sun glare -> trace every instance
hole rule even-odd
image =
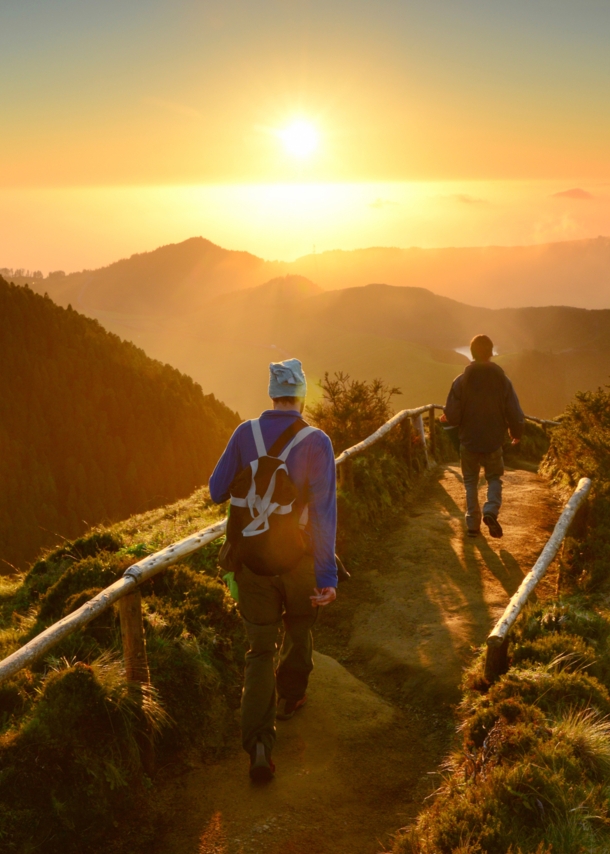
[[[308,157],[317,149],[319,142],[319,134],[315,127],[309,122],[302,120],[296,120],[287,127],[278,133],[288,153],[301,158]]]

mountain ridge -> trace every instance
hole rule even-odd
[[[592,389],[607,382],[610,371],[610,310],[575,306],[531,305],[546,292],[529,280],[543,269],[545,282],[561,266],[564,282],[593,268],[607,283],[610,306],[610,240],[600,239],[542,246],[428,250],[372,249],[324,253],[291,262],[267,262],[250,254],[225,250],[199,237],[120,261],[101,271],[36,282],[36,289],[50,290],[53,297],[95,318],[108,329],[142,347],[151,356],[174,365],[248,417],[257,415],[266,405],[266,376],[269,362],[296,355],[304,361],[315,397],[316,383],[326,372],[345,371],[362,380],[379,376],[402,388],[410,403],[430,398],[442,399],[459,363],[453,350],[466,347],[475,333],[487,332],[495,342],[501,358],[522,384],[529,413],[552,418],[578,390]],[[535,261],[520,286],[526,305],[497,307],[469,302],[461,285],[477,267],[473,293],[482,285],[497,296],[507,291],[495,286],[503,278],[513,296],[520,291],[512,281],[524,258]],[[384,280],[373,262],[395,259],[384,271],[398,275],[404,257],[415,259],[410,285]],[[450,294],[423,286],[442,270]],[[573,292],[583,294],[587,287],[574,279]],[[502,260],[510,257],[518,259],[504,268]],[[416,271],[428,271],[422,282]],[[308,263],[315,275],[305,275]],[[123,272],[113,280],[115,268]]]
[[[119,301],[123,312],[165,313],[168,307],[179,314],[181,299],[200,304],[213,295],[259,285],[278,276],[299,275],[309,279],[325,290],[335,290],[366,285],[376,281],[399,286],[419,286],[466,303],[490,308],[561,305],[587,308],[603,308],[610,305],[610,238],[601,237],[589,239],[517,246],[450,247],[428,248],[371,247],[351,250],[336,249],[302,256],[294,261],[266,260],[246,251],[225,249],[202,237],[195,237],[122,259],[105,267],[27,281],[39,293],[46,291],[61,305],[71,304],[86,313],[94,310],[117,311]]]

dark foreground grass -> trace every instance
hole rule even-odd
[[[596,854],[610,852],[610,586],[608,569],[610,553],[610,397],[605,391],[578,395],[553,435],[542,469],[567,496],[582,475],[593,478],[593,492],[587,509],[578,516],[563,551],[561,573],[563,597],[555,602],[529,605],[512,632],[508,672],[490,687],[483,677],[484,652],[465,673],[457,745],[443,769],[443,782],[414,825],[397,833],[392,854]]]
[[[397,834],[393,854],[497,854],[551,851],[555,854],[600,853],[610,851],[610,694],[608,641],[610,621],[589,609],[581,600],[530,606],[520,619],[514,632],[511,668],[491,687],[484,682],[482,654],[465,674],[463,699],[459,712],[459,743],[443,768],[443,782],[430,804],[424,809],[414,827]]]
[[[116,606],[61,642],[50,655],[0,686],[0,850],[8,852],[46,852],[139,851],[152,837],[155,819],[153,784],[141,760],[142,739],[154,735],[158,766],[195,753],[206,758],[218,753],[234,730],[244,650],[243,634],[235,605],[216,575],[216,543],[190,560],[170,568],[142,587],[146,638],[152,685],[141,697],[127,684],[121,659],[120,625]],[[200,490],[188,500],[129,520],[56,549],[37,562],[22,580],[5,582],[0,592],[0,655],[4,657],[118,578],[136,559],[213,522],[219,513],[210,506],[206,491]],[[136,839],[129,836],[129,826],[138,828]]]

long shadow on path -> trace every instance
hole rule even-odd
[[[538,475],[522,471],[508,471],[505,478],[504,505],[501,513],[506,535],[500,540],[487,539],[483,533],[476,538],[466,537],[464,527],[464,493],[461,475],[457,467],[449,466],[439,470],[430,481],[414,517],[406,517],[403,525],[393,536],[390,547],[392,563],[372,580],[376,603],[360,608],[351,640],[352,650],[367,660],[385,686],[407,702],[454,702],[458,699],[462,667],[471,659],[473,648],[481,645],[492,626],[532,565],[548,537],[548,530],[556,518],[556,509],[549,504],[548,486]]]
[[[340,643],[337,650],[352,672],[330,656],[318,655],[308,694],[309,702],[292,720],[278,724],[278,739],[274,755],[278,768],[275,781],[261,789],[248,782],[246,756],[240,749],[236,724],[234,754],[208,766],[196,765],[165,794],[173,822],[150,850],[153,854],[377,854],[393,832],[413,818],[430,787],[430,779],[447,748],[451,718],[447,705],[458,699],[462,668],[469,660],[544,545],[556,516],[543,481],[528,472],[507,472],[503,522],[507,535],[499,541],[465,539],[463,527],[463,487],[458,469],[452,466],[437,470],[423,483],[411,512],[405,512],[404,524],[391,535],[386,562],[381,559],[361,572],[361,578],[341,589],[338,602],[324,613],[319,633],[328,640],[333,621]]]

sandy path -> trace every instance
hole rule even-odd
[[[438,468],[421,487],[403,524],[392,535],[379,558],[349,583],[337,603],[325,612],[320,634],[323,645],[347,663],[352,673],[330,656],[316,654],[316,667],[310,683],[309,702],[291,721],[278,722],[278,739],[274,755],[278,768],[275,781],[262,789],[250,785],[247,775],[247,756],[240,750],[218,764],[197,767],[174,782],[167,795],[171,802],[172,824],[154,847],[154,854],[373,854],[386,845],[392,832],[407,823],[416,813],[448,743],[451,715],[447,704],[457,699],[461,670],[535,560],[558,516],[544,480],[526,471],[507,471],[502,540],[465,538],[463,530],[463,488],[457,467]],[[332,643],[333,623],[340,627]]]
[[[505,536],[497,541],[484,534],[472,539],[464,535],[463,513],[465,505],[460,467],[447,466],[428,483],[420,505],[413,504],[408,520],[392,537],[388,564],[370,573],[374,603],[361,606],[349,646],[368,662],[369,670],[378,672],[378,682],[385,678],[401,684],[401,692],[406,700],[430,699],[457,700],[460,670],[470,658],[473,646],[478,647],[483,643],[493,622],[501,615],[509,599],[533,564],[553,529],[558,513],[545,481],[534,474],[519,470],[508,470],[504,479],[504,505],[500,516]],[[553,585],[554,576],[552,570],[539,594]]]

